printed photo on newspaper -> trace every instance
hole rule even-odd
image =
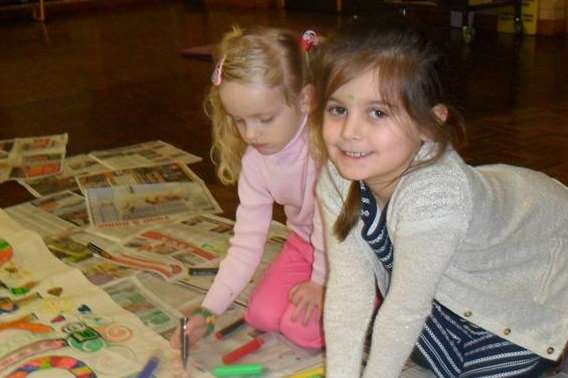
[[[131,185],[93,188],[86,190],[87,207],[91,224],[98,228],[109,228],[139,225],[172,221],[179,217],[186,216],[197,213],[216,213],[222,211],[202,181],[194,182],[155,184]]]
[[[79,190],[75,177],[78,175],[91,174],[106,171],[110,168],[103,165],[88,155],[84,154],[66,158],[63,163],[63,169],[61,173],[53,176],[49,176],[25,180],[18,180],[18,182],[28,190],[33,196],[40,197],[64,191],[75,191]]]
[[[0,182],[12,179],[29,179],[57,174],[61,172],[63,163],[65,157],[68,138],[67,134],[45,136],[28,138],[18,138],[0,141]]]
[[[89,221],[86,207],[84,197],[78,194],[71,192],[63,192],[40,198],[21,204],[6,208],[5,211],[15,220],[23,226],[38,233],[43,237],[56,235],[69,230],[83,228],[89,225]]]

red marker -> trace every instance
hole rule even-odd
[[[262,347],[262,345],[266,343],[266,339],[261,335],[256,337],[252,340],[227,354],[222,357],[223,363],[227,365],[235,362],[239,360],[247,355],[256,351]]]
[[[232,323],[215,333],[215,338],[219,340],[222,340],[227,336],[235,331],[243,325],[245,324],[245,322],[244,318],[241,318],[236,321]]]

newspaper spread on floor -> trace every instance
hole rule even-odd
[[[0,140],[0,183],[8,180],[29,179],[57,174],[62,171],[63,160],[66,154],[66,147],[68,139],[67,133],[66,134],[53,135],[27,138],[18,138],[7,140]]]

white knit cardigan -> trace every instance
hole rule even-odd
[[[434,298],[459,315],[481,327],[548,359],[558,359],[568,339],[568,189],[560,183],[541,173],[518,167],[499,165],[473,167],[466,165],[455,151],[450,150],[436,163],[408,174],[400,180],[390,200],[387,216],[388,231],[394,247],[393,273],[389,277],[368,245],[361,237],[362,221],[358,223],[344,241],[340,242],[331,231],[347,194],[350,182],[341,177],[330,162],[322,170],[317,189],[326,231],[326,241],[330,268],[324,308],[324,320],[326,343],[326,378],[358,377],[362,374],[363,343],[372,318],[377,284],[385,298],[375,318],[370,352],[364,378],[398,377],[420,334]],[[423,159],[433,145],[426,144],[419,153],[417,159]]]

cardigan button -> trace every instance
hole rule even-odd
[[[470,310],[464,312],[464,317],[471,317],[472,315],[472,311],[468,311]]]
[[[553,347],[549,347],[547,350],[548,355],[549,354],[553,354],[554,353],[554,349]]]
[[[511,333],[511,329],[509,328],[507,328],[503,330],[503,334],[505,335],[509,335]]]

